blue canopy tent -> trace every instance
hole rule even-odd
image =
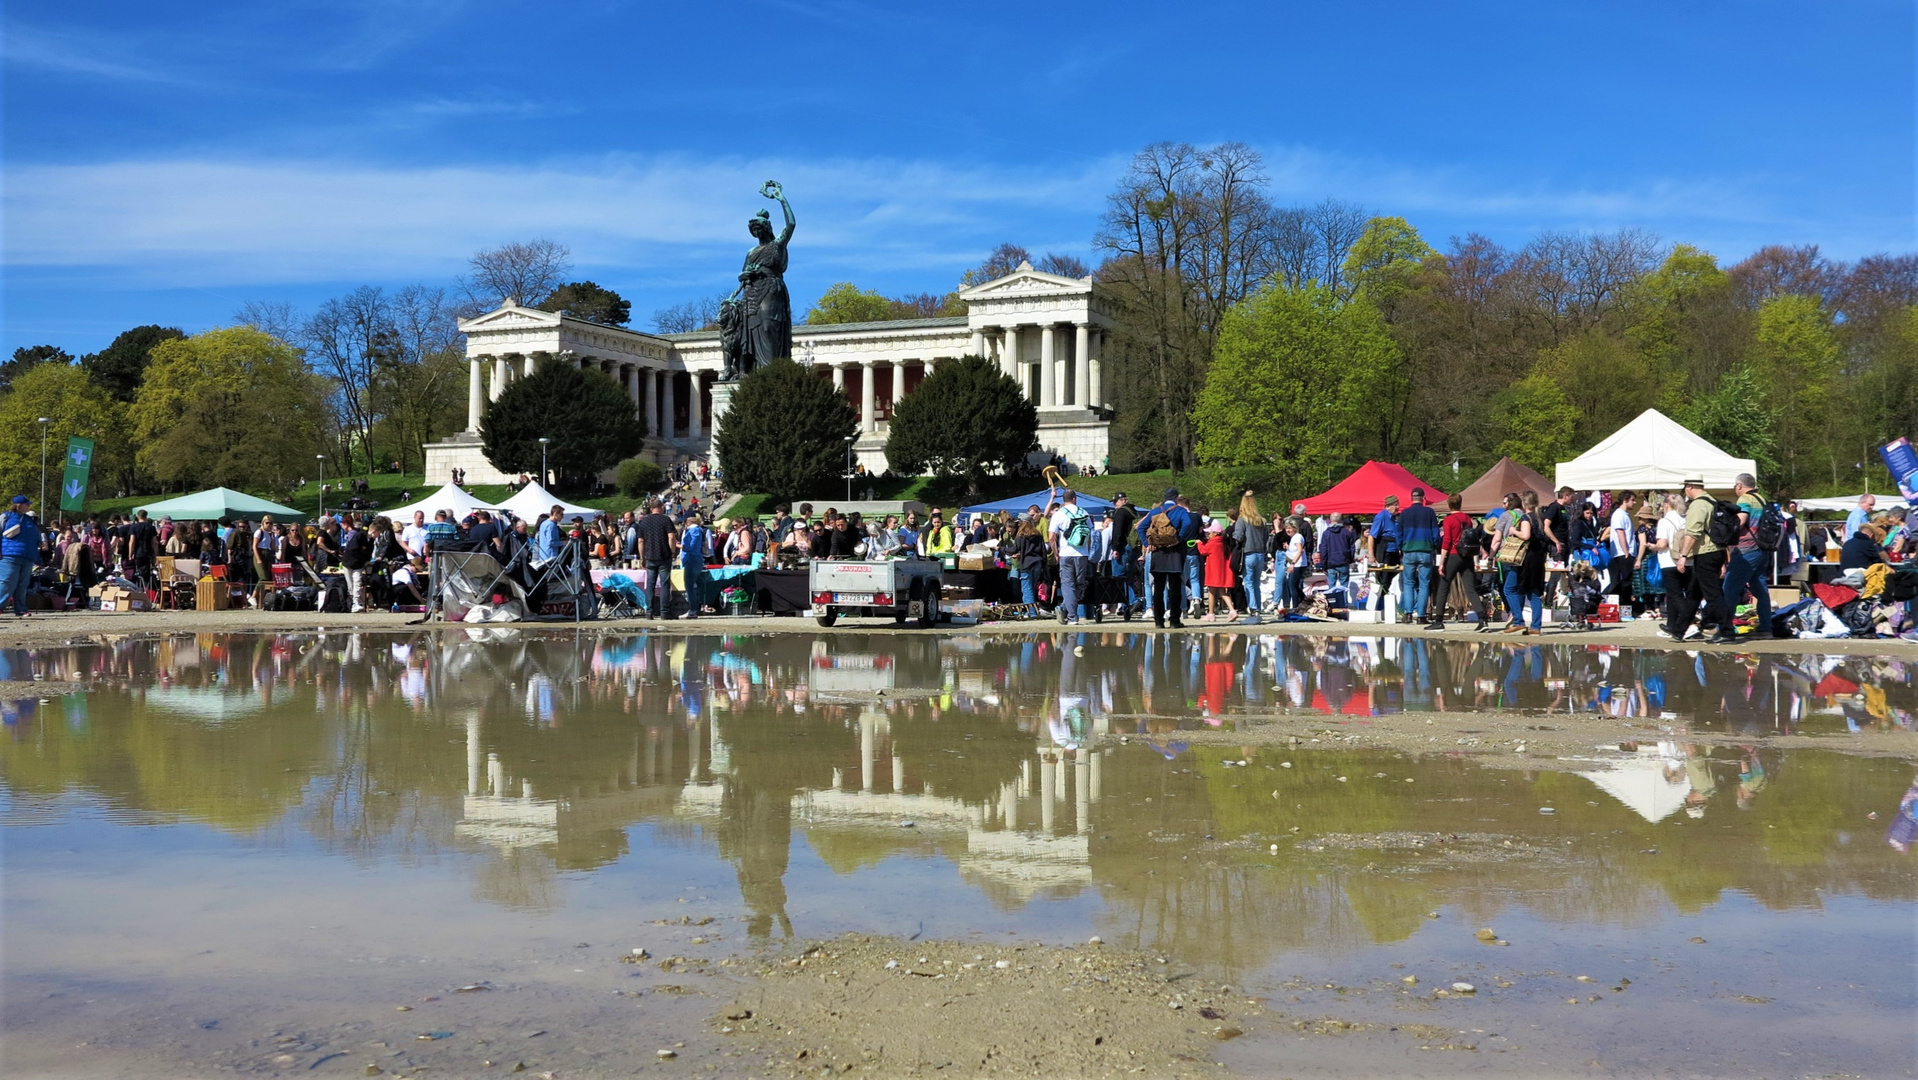
[[[1053,493],[1048,489],[1042,489],[1032,494],[964,507],[960,511],[963,522],[970,522],[975,514],[995,515],[1003,509],[1016,516],[1023,515],[1028,508],[1034,505],[1045,508]],[[1090,516],[1096,519],[1102,519],[1114,505],[1111,501],[1084,493],[1078,493],[1078,506]]]

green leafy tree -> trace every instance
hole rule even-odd
[[[1494,394],[1492,415],[1497,441],[1495,452],[1548,475],[1556,463],[1570,458],[1580,414],[1577,408],[1549,374],[1537,370]]]
[[[1344,276],[1357,295],[1361,295],[1376,307],[1390,320],[1399,298],[1411,288],[1424,261],[1437,254],[1403,217],[1373,217],[1347,254],[1344,264]]]
[[[0,394],[9,389],[14,381],[27,372],[41,365],[51,363],[63,365],[71,365],[73,358],[66,351],[51,345],[38,345],[17,348],[9,361],[0,364]]]
[[[66,364],[42,362],[14,379],[10,392],[0,399],[0,493],[26,493],[39,500],[43,444],[40,417],[50,418],[43,443],[47,449],[48,502],[53,506],[40,508],[45,521],[57,515],[57,492],[63,473],[63,455],[70,435],[96,440],[91,479],[94,496],[119,471],[127,453],[123,406],[94,384],[80,368]]]
[[[1781,472],[1773,483],[1781,490],[1798,491],[1823,466],[1829,467],[1831,483],[1838,484],[1837,414],[1840,404],[1840,355],[1829,317],[1816,296],[1782,295],[1765,302],[1759,310],[1751,357],[1751,368],[1764,394],[1764,402],[1774,417]]]
[[[1549,376],[1571,405],[1578,418],[1572,441],[1578,445],[1592,445],[1659,401],[1660,381],[1631,342],[1594,328],[1542,352],[1535,370]]]
[[[626,326],[630,320],[631,304],[614,291],[602,288],[589,280],[561,285],[537,305],[539,309],[551,312],[561,312],[599,324],[613,326]]]
[[[642,498],[658,490],[664,481],[664,470],[656,463],[645,458],[633,457],[619,463],[616,472],[616,485],[621,494],[634,499]]]
[[[975,493],[990,470],[1010,470],[1038,448],[1036,407],[1023,395],[1016,380],[1005,374],[996,363],[975,355],[944,363],[895,407],[885,452],[891,470],[910,475],[929,473],[942,478],[966,477]]]
[[[894,318],[894,301],[876,292],[859,290],[852,282],[839,282],[830,286],[808,312],[804,320],[807,325],[839,324],[880,321]]]
[[[156,325],[144,325],[121,332],[104,350],[84,356],[80,362],[90,379],[120,402],[129,403],[133,401],[151,358],[152,349],[163,341],[178,340],[186,336],[181,329]]]
[[[761,366],[739,382],[714,440],[714,450],[733,490],[795,499],[828,493],[834,481],[843,476],[847,458],[847,440],[856,434],[859,425],[851,404],[827,382],[792,360],[782,359]]]
[[[1690,245],[1677,244],[1661,266],[1634,285],[1627,306],[1630,320],[1624,335],[1637,348],[1659,388],[1658,401],[1663,407],[1672,407],[1688,393],[1695,393],[1713,386],[1736,366],[1750,338],[1750,315],[1737,304],[1732,278],[1720,268],[1712,255]]]
[[[494,466],[507,473],[539,473],[542,460],[541,437],[549,438],[544,460],[557,475],[578,480],[593,476],[640,452],[647,432],[643,420],[636,414],[629,396],[608,375],[549,360],[528,377],[509,384],[483,415],[480,432],[485,455]]]
[[[1332,290],[1316,284],[1298,288],[1270,287],[1230,309],[1222,325],[1212,367],[1193,414],[1199,463],[1221,471],[1220,493],[1243,487],[1264,487],[1287,498],[1319,489],[1350,461],[1374,390],[1399,353],[1377,309],[1362,299],[1341,302]]]
[[[1734,456],[1751,458],[1755,461],[1759,477],[1768,483],[1778,475],[1777,445],[1774,434],[1776,419],[1765,404],[1765,397],[1755,375],[1748,366],[1740,366],[1725,376],[1713,391],[1694,399],[1676,418],[1691,431]]]
[[[165,341],[153,348],[151,362],[128,414],[138,463],[148,474],[161,481],[191,487],[220,486],[275,493],[287,491],[296,479],[313,472],[313,456],[331,422],[323,381],[309,371],[298,349],[251,326],[212,330],[188,338]]]

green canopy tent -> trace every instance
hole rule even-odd
[[[222,487],[211,489],[137,507],[154,519],[169,517],[178,520],[226,520],[239,519],[256,520],[267,513],[282,521],[306,521],[307,514],[286,506]]]

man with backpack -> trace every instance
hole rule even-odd
[[[1751,638],[1760,639],[1770,637],[1772,610],[1767,579],[1771,562],[1783,539],[1784,527],[1782,512],[1756,489],[1755,476],[1741,474],[1735,478],[1734,489],[1739,521],[1737,542],[1728,557],[1722,604],[1723,617],[1712,643],[1732,643],[1736,641],[1731,615],[1748,590],[1753,596],[1758,619]]]
[[[1448,513],[1440,525],[1440,556],[1442,560],[1439,579],[1429,621],[1424,628],[1431,630],[1444,630],[1449,597],[1455,581],[1462,580],[1481,632],[1487,631],[1490,625],[1483,598],[1477,587],[1476,559],[1484,549],[1488,536],[1475,517],[1461,510],[1462,496],[1456,492],[1447,497]]]
[[[372,543],[368,530],[359,520],[357,515],[349,515],[345,531],[340,538],[340,557],[346,580],[350,612],[359,613],[365,611],[363,587],[364,571],[371,558]]]
[[[1186,568],[1188,542],[1197,539],[1196,518],[1178,503],[1179,493],[1176,488],[1168,488],[1159,507],[1141,517],[1138,534],[1146,570],[1150,573],[1152,607],[1155,626],[1165,628],[1169,612],[1172,629],[1183,629],[1183,584]]]
[[[1675,641],[1688,640],[1694,615],[1706,626],[1718,627],[1723,596],[1722,577],[1726,563],[1726,552],[1711,535],[1717,501],[1708,494],[1701,477],[1683,480],[1682,490],[1686,503],[1684,527],[1679,539],[1673,569],[1685,587],[1682,600],[1679,593],[1673,592],[1663,636]]]
[[[1049,539],[1058,563],[1062,597],[1057,609],[1061,623],[1070,625],[1079,623],[1086,615],[1085,600],[1090,584],[1090,555],[1093,544],[1089,517],[1077,504],[1077,493],[1069,489],[1063,493],[1063,503],[1052,515],[1049,525]]]

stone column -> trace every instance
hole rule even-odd
[[[470,433],[478,433],[484,406],[483,361],[487,358],[477,355],[471,355],[469,361],[468,422],[465,430]]]
[[[1090,363],[1090,326],[1084,322],[1075,325],[1074,353],[1073,358],[1075,378],[1074,404],[1082,408],[1092,405]]]
[[[1103,330],[1093,334],[1088,354],[1089,382],[1089,404],[1095,407],[1104,407],[1105,403],[1103,383],[1103,356],[1106,334]]]
[[[922,361],[922,383],[934,374],[938,358],[930,358]]]
[[[1038,404],[1041,408],[1058,406],[1060,393],[1055,346],[1055,327],[1051,324],[1046,324],[1041,329],[1041,399]]]
[[[553,354],[546,351],[535,351],[525,355],[523,362],[524,366],[524,375],[529,377],[535,374],[539,365],[546,362],[552,358]]]
[[[510,354],[496,354],[488,358],[491,362],[489,389],[490,400],[498,401],[511,374],[512,359]]]
[[[1017,381],[1023,393],[1028,384],[1021,363],[1019,344],[1019,327],[1015,325],[1004,328],[999,358],[1002,370]]]
[[[703,410],[704,404],[704,383],[703,374],[699,372],[689,372],[689,387],[690,393],[688,437],[692,439],[700,439],[704,432]]]
[[[841,365],[833,364],[831,368],[831,378],[833,389],[843,395],[845,380],[845,368]]]
[[[861,363],[861,376],[862,380],[860,417],[861,431],[869,433],[876,431],[876,419],[874,375],[876,368],[870,360]]]
[[[888,415],[895,411],[898,404],[904,395],[904,387],[906,368],[904,361],[894,361],[891,366],[891,378],[888,403]]]
[[[662,437],[662,426],[659,420],[657,396],[657,372],[649,368],[642,367],[639,371],[642,397],[642,414],[645,418],[648,435],[655,438]]]
[[[987,356],[983,329],[973,329],[970,338],[970,349],[972,355]]]
[[[676,409],[676,382],[675,373],[668,369],[663,382],[663,412],[661,429],[664,437],[669,439],[678,437],[675,417]]]

